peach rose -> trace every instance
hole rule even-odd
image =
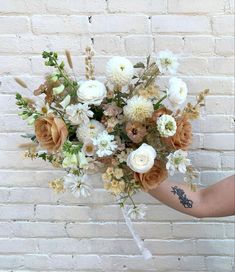
[[[68,131],[66,125],[63,120],[52,115],[50,115],[43,117],[39,117],[35,122],[35,131],[36,137],[41,146],[45,148],[50,152],[57,151],[64,143],[68,135]]]
[[[164,107],[163,107],[159,108],[160,109],[154,111],[152,116],[152,120],[155,122],[156,122],[158,118],[162,116],[164,114],[171,114],[171,111]]]
[[[141,183],[142,186],[145,191],[148,191],[155,188],[156,187],[166,179],[168,175],[167,172],[166,168],[165,163],[160,160],[156,160],[153,167],[147,172],[142,174],[134,172],[134,178]]]
[[[177,129],[175,135],[172,136],[167,138],[164,138],[165,143],[172,148],[176,150],[180,149],[185,150],[187,150],[192,141],[192,128],[190,123],[186,115],[185,115],[181,117],[180,116],[177,120],[176,118]]]

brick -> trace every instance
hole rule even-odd
[[[224,234],[225,232],[223,223],[216,223],[218,224],[212,223],[173,223],[173,237],[180,238],[191,238],[193,232],[195,238],[209,238],[213,239],[224,238]]]
[[[20,74],[29,73],[31,72],[31,66],[30,61],[28,58],[22,57],[4,56],[0,56],[0,74],[9,74],[18,75],[20,72]]]
[[[92,18],[92,22],[91,29],[92,33],[144,33],[148,33],[149,31],[149,20],[147,16],[141,15],[134,15],[130,16],[124,15],[105,15],[107,16],[99,15],[94,15]]]
[[[211,74],[224,75],[232,76],[234,73],[234,58],[226,57],[218,57],[214,58],[209,58],[208,63],[209,61],[209,67],[208,69]]]
[[[198,240],[196,241],[197,251],[198,254],[207,254],[224,255],[233,256],[234,252],[234,242],[232,239],[224,240],[212,240],[206,239],[204,240]]]
[[[21,268],[24,264],[24,257],[19,255],[8,255],[10,256],[4,255],[0,255],[0,259],[1,269],[21,269]]]
[[[131,0],[127,1],[123,0],[118,1],[118,2],[114,0],[108,0],[108,5],[109,11],[117,13],[118,12],[124,12],[128,13],[133,12],[133,8],[136,13],[140,12],[143,13],[152,13],[157,14],[166,13],[166,1],[164,0],[158,0],[160,1],[148,0],[144,1],[144,2],[140,0]]]
[[[123,41],[120,36],[114,35],[96,35],[94,38],[94,48],[96,53],[99,54],[117,54],[122,55],[124,51],[124,45]]]
[[[204,137],[204,147],[205,149],[216,150],[233,150],[234,148],[234,135],[232,134],[206,134]]]
[[[224,154],[223,152],[221,156],[222,160],[222,168],[225,169],[233,169],[234,171],[235,160],[234,153],[232,152],[224,152]]]
[[[85,16],[74,16],[76,15],[68,16],[61,16],[47,15],[43,16],[39,15],[36,15],[32,17],[32,29],[34,33],[39,34],[46,34],[67,33],[72,33],[81,34],[88,33],[88,18]]]
[[[7,14],[32,14],[42,13],[46,12],[45,0],[41,0],[40,3],[36,1],[24,0],[7,0],[9,1],[0,0],[0,3],[1,9],[0,13]]]
[[[210,25],[209,18],[205,16],[186,16],[180,15],[182,16],[174,15],[162,15],[157,16],[157,15],[152,17],[152,31],[155,33],[176,33],[174,32],[183,33],[210,33],[211,29]]]
[[[84,13],[88,14],[93,13],[104,13],[106,10],[106,1],[104,0],[80,0],[79,2],[75,0],[65,1],[52,0],[46,2],[46,7],[48,11],[49,12],[53,14],[64,14],[62,15],[69,14],[79,14]]]
[[[232,271],[233,267],[233,263],[234,261],[232,257],[228,257],[220,256],[221,257],[215,256],[206,256],[205,260],[207,269],[208,271],[221,272],[221,271],[226,272],[226,271],[228,272]]]
[[[212,54],[214,50],[214,39],[210,36],[186,36],[185,39],[184,52],[194,54]]]
[[[224,56],[232,56],[234,51],[234,41],[233,37],[224,37],[220,38],[217,38],[215,41],[215,50],[216,54]]]
[[[153,49],[153,38],[150,36],[142,36],[132,35],[126,37],[124,42],[127,55],[150,55]],[[138,46],[135,45],[139,44],[138,45]]]
[[[206,151],[196,152],[195,150],[193,153],[193,150],[190,154],[190,157],[192,161],[192,164],[196,167],[205,168],[209,168],[216,169],[220,168],[221,164],[221,160],[220,155],[218,152]]]
[[[233,15],[222,15],[220,16],[216,16],[212,17],[212,29],[214,34],[219,35],[233,35],[234,31],[234,19]]]
[[[222,0],[217,0],[216,3],[212,0],[205,1],[201,0],[196,1],[180,0],[170,0],[168,4],[168,11],[169,13],[186,14],[192,13],[193,14],[213,13],[222,12],[224,11],[224,1]]]
[[[223,171],[217,170],[219,171],[203,171],[201,174],[201,183],[204,185],[208,186],[214,184],[219,181],[234,174],[234,172],[232,171]]]
[[[0,34],[15,34],[26,33],[30,31],[30,23],[28,18],[23,16],[17,16],[19,17],[11,16],[0,16],[0,23],[1,27],[0,30]]]
[[[184,42],[183,37],[179,36],[157,35],[154,37],[155,43],[155,51],[157,52],[168,49],[169,50],[170,50],[176,54],[179,54],[183,49]]]
[[[196,58],[181,58],[180,60],[180,64],[178,69],[179,73],[181,73],[184,75],[204,75],[208,73],[208,63],[206,58],[198,57]]]
[[[234,111],[234,100],[232,96],[213,96],[209,95],[206,99],[205,107],[207,114],[217,114],[232,115]]]
[[[17,204],[15,205],[11,204],[5,205],[0,204],[0,210],[1,218],[2,220],[7,219],[5,220],[27,219],[32,219],[34,215],[34,212],[33,205],[21,205]]]

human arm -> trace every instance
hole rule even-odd
[[[217,183],[206,188],[198,188],[195,192],[191,191],[189,187],[185,184],[173,182],[167,180],[162,183],[156,188],[149,191],[150,194],[164,204],[174,209],[186,214],[196,217],[200,218],[205,217],[218,217],[235,215],[235,176],[233,175],[224,179]]]

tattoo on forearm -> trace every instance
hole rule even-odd
[[[193,204],[193,201],[188,199],[183,189],[181,189],[176,186],[170,188],[172,188],[172,191],[171,192],[175,195],[177,195],[179,199],[181,204],[186,208],[192,208]]]

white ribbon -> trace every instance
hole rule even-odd
[[[127,214],[125,209],[123,208],[121,208],[123,215],[125,219],[126,225],[128,226],[129,230],[131,233],[133,237],[133,238],[137,245],[144,259],[147,260],[153,257],[151,253],[144,245],[144,243],[134,229],[133,224],[130,218]]]

